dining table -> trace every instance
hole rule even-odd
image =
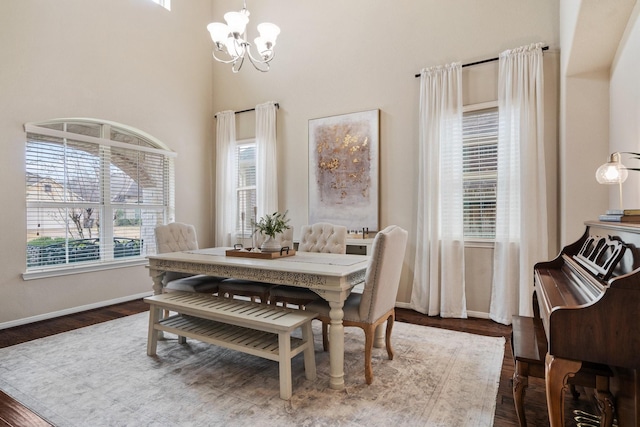
[[[327,301],[330,307],[329,349],[330,369],[329,387],[339,391],[345,388],[344,373],[344,347],[343,304],[353,288],[363,283],[370,257],[366,255],[336,254],[307,252],[296,252],[292,255],[272,258],[262,258],[247,256],[232,256],[228,255],[233,248],[217,247],[153,255],[148,256],[148,269],[153,282],[153,294],[161,294],[163,290],[163,277],[166,272],[176,272],[190,274],[199,274],[292,286],[310,289]]]

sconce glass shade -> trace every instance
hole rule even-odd
[[[620,163],[620,155],[618,152],[611,154],[609,162],[602,165],[596,170],[596,180],[601,184],[619,184],[625,181],[628,176],[628,172],[625,166]]]
[[[261,39],[262,39],[267,43],[271,43],[271,47],[275,45],[277,37],[280,33],[280,29],[277,25],[270,23],[260,23],[257,27]]]
[[[272,51],[269,48],[265,40],[261,37],[258,37],[254,39],[254,43],[258,52],[259,52],[261,56],[266,57],[264,56],[269,57]]]
[[[216,22],[214,23],[210,23],[207,27],[207,29],[210,33],[211,37],[213,41],[217,45],[224,45],[229,35],[230,31],[228,26],[222,23]]]
[[[242,35],[245,31],[246,26],[249,21],[248,13],[236,12],[229,12],[224,15],[225,22],[226,21],[231,33]]]

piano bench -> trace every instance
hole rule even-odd
[[[512,323],[512,337],[511,341],[513,356],[515,364],[515,371],[513,377],[513,394],[516,413],[521,427],[527,427],[524,409],[524,400],[525,390],[528,385],[528,376],[545,379],[545,359],[548,347],[547,341],[543,325],[540,318],[513,316]],[[574,399],[579,396],[575,389],[576,385],[595,389],[596,399],[601,415],[601,427],[611,427],[613,423],[614,405],[612,396],[609,390],[609,379],[613,374],[609,367],[605,365],[584,362],[581,368],[573,377],[569,378],[569,383]]]

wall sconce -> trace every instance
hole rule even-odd
[[[608,185],[618,184],[619,188],[620,210],[623,210],[622,199],[622,183],[628,178],[628,169],[620,162],[621,152],[615,152],[611,154],[608,162],[600,166],[595,173],[596,179],[600,184],[610,184]]]

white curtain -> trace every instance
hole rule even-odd
[[[464,271],[462,143],[462,101],[461,64],[455,63],[422,70],[420,88],[419,149],[419,182],[417,200],[418,207],[417,222],[416,253],[411,301],[411,308],[424,314],[463,318],[467,318]]]
[[[498,147],[496,227],[490,318],[499,323],[510,324],[513,315],[532,315],[533,263],[548,259],[547,216],[543,110],[543,66],[542,43],[503,52],[499,58],[499,112],[500,122]]]
[[[257,218],[278,211],[278,192],[276,128],[276,104],[272,102],[256,105],[256,182],[257,184],[256,195]]]
[[[235,113],[231,111],[224,111],[217,114],[216,141],[216,202],[215,245],[228,247],[234,245],[236,211],[237,202],[235,189],[236,177],[235,167],[236,163],[236,152],[235,148],[236,136]]]

